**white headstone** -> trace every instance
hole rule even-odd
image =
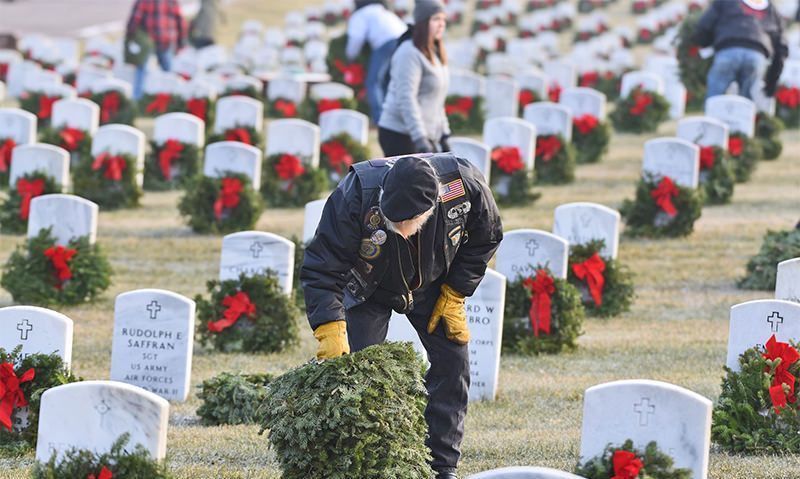
[[[161,460],[165,457],[169,414],[169,403],[163,398],[138,387],[113,381],[84,381],[59,386],[45,391],[41,398],[36,455],[36,461],[47,462],[54,453],[59,460],[71,449],[83,449],[102,454],[110,451],[112,444],[123,434],[130,433],[129,450],[140,444],[147,449],[153,459]]]
[[[684,85],[679,82],[670,82],[665,84],[665,90],[664,95],[670,106],[669,115],[671,119],[676,120],[681,118],[685,115],[687,96],[687,90]]]
[[[268,100],[273,101],[278,99],[282,99],[290,101],[298,105],[302,102],[305,97],[306,89],[306,84],[303,82],[295,80],[291,78],[275,78],[269,82],[267,89]]]
[[[325,82],[312,85],[309,92],[310,97],[315,100],[326,99],[351,99],[355,96],[352,88],[344,84],[332,82]]]
[[[789,87],[800,88],[800,60],[794,59],[789,59],[785,61],[783,70],[780,79],[780,83]]]
[[[737,95],[719,95],[707,99],[705,105],[705,111],[706,115],[717,119],[728,125],[731,133],[741,133],[752,138],[755,133],[755,125],[757,110],[755,103],[748,99]]]
[[[21,109],[13,108],[0,108],[0,140],[12,139],[18,145],[31,144],[36,142],[37,122],[37,117],[33,114]]]
[[[601,384],[590,388],[585,391],[580,453],[581,463],[601,454],[608,444],[620,445],[630,438],[636,448],[643,449],[650,441],[657,441],[659,448],[674,459],[676,468],[690,468],[694,479],[706,479],[708,475],[712,402],[703,396],[675,385],[657,381],[643,380],[623,380]]]
[[[230,141],[224,141],[211,144],[206,147],[203,174],[208,177],[217,178],[223,176],[225,172],[232,172],[247,175],[250,179],[255,191],[259,191],[261,183],[261,173],[262,153],[258,148],[238,142]]]
[[[154,126],[153,140],[161,145],[169,140],[176,140],[180,142],[194,145],[201,149],[205,141],[205,123],[194,115],[183,113],[167,113],[156,118]]]
[[[321,219],[324,207],[327,201],[327,198],[323,199],[315,200],[306,204],[304,208],[303,242],[307,244],[315,236],[317,227]]]
[[[576,86],[577,80],[576,70],[574,65],[566,61],[555,60],[557,61],[549,61],[544,63],[543,68],[544,73],[548,78],[550,87],[557,87],[562,89],[571,88]]]
[[[485,276],[472,296],[466,299],[466,311],[471,338],[469,345],[471,383],[469,390],[469,401],[494,400],[498,389],[505,301],[506,281],[505,276],[488,268]]]
[[[58,245],[66,246],[71,239],[88,235],[90,243],[95,243],[97,229],[98,205],[79,196],[60,194],[49,194],[33,198],[31,202],[27,234],[29,238],[37,236],[42,229],[51,228],[51,233],[55,238]]]
[[[547,267],[555,278],[566,279],[567,274],[569,243],[563,238],[541,230],[529,229],[511,230],[506,233],[497,251],[495,269],[510,281],[516,281],[522,278],[533,277],[539,267]]]
[[[547,76],[540,72],[536,71],[527,71],[527,72],[519,74],[515,77],[521,91],[522,90],[530,90],[534,92],[539,100],[543,100],[547,98],[547,89],[548,81]]]
[[[676,138],[660,138],[647,141],[644,150],[643,173],[649,173],[657,179],[668,175],[677,185],[692,188],[697,188],[699,179],[699,147],[692,143]]]
[[[290,154],[298,156],[305,164],[315,168],[319,165],[320,131],[319,127],[307,121],[298,119],[282,119],[271,121],[268,128],[266,152],[267,156],[278,154]]]
[[[262,131],[263,127],[263,103],[254,99],[243,96],[230,96],[221,98],[216,102],[216,113],[214,127],[214,133],[223,133],[230,129],[238,127],[251,127],[258,132]]]
[[[487,119],[491,119],[509,117],[516,117],[518,113],[519,95],[519,88],[515,81],[502,77],[492,77],[486,80],[486,92],[484,106]]]
[[[581,477],[570,473],[549,468],[516,466],[491,470],[468,476],[467,479],[582,479]]]
[[[59,129],[65,127],[75,128],[81,130],[89,132],[93,136],[99,128],[99,123],[100,109],[98,105],[90,100],[82,98],[77,99],[70,99],[60,100],[54,103],[52,117],[52,127]]]
[[[37,172],[43,173],[53,179],[57,185],[61,185],[62,191],[66,191],[70,183],[69,170],[70,153],[59,147],[46,144],[21,145],[14,149],[12,159],[9,176],[9,185],[15,185],[18,178]]]
[[[537,132],[535,127],[526,121],[516,118],[497,118],[488,120],[484,123],[483,134],[483,142],[492,150],[498,147],[507,147],[512,146],[517,147],[520,151],[521,157],[529,169],[533,171],[536,140]]]
[[[800,302],[800,257],[780,262],[777,266],[777,275],[775,295],[776,299],[780,299],[797,302]]]
[[[256,93],[263,94],[263,84],[259,79],[246,75],[238,74],[226,80],[224,86],[224,91],[234,92],[239,91],[243,91],[251,88],[255,90]]]
[[[728,149],[729,130],[727,125],[719,120],[709,117],[688,117],[679,121],[677,127],[677,137],[701,146],[715,146],[724,150]]]
[[[603,205],[586,202],[577,202],[559,205],[554,212],[554,225],[553,230],[554,234],[568,241],[570,245],[582,245],[594,240],[603,240],[605,245],[600,254],[606,258],[616,259],[618,252],[621,216],[619,212]]]
[[[257,275],[263,275],[270,271],[274,273],[281,287],[288,296],[292,293],[294,274],[294,264],[295,246],[293,242],[275,234],[257,231],[244,231],[227,235],[223,239],[220,266],[220,281],[236,279],[243,273],[248,276]]]
[[[727,351],[726,366],[734,370],[739,370],[739,356],[747,350],[757,345],[764,345],[774,333],[778,341],[786,342],[790,340],[797,341],[800,337],[800,303],[783,300],[768,300],[756,300],[738,304],[731,308],[728,345]]]
[[[664,95],[664,82],[660,76],[651,72],[639,71],[633,71],[623,74],[621,82],[621,97],[627,97],[635,88],[640,88],[646,91],[650,91]]]
[[[10,351],[21,344],[23,357],[32,354],[57,354],[67,365],[71,364],[73,333],[73,321],[61,313],[45,308],[30,306],[8,306],[0,309],[0,348]]]
[[[91,151],[92,155],[96,156],[102,153],[130,155],[134,157],[137,171],[137,182],[141,188],[143,181],[143,174],[146,143],[144,133],[137,129],[128,125],[114,124],[109,124],[99,128],[93,139]]]
[[[453,95],[467,97],[475,97],[484,96],[486,91],[485,82],[485,78],[473,72],[462,70],[451,70],[447,95]]]
[[[392,310],[389,322],[386,339],[387,342],[410,342],[415,350],[422,358],[424,362],[428,362],[427,352],[416,330],[407,317]]]
[[[464,137],[450,137],[449,142],[451,151],[455,156],[466,159],[482,173],[487,183],[490,181],[491,165],[491,152],[488,146],[479,141]]]
[[[320,133],[321,142],[324,142],[335,136],[346,133],[357,142],[363,145],[368,145],[368,136],[369,118],[364,114],[355,110],[341,109],[335,109],[323,112],[319,115]]]
[[[571,141],[572,135],[572,114],[568,108],[556,103],[548,102],[536,102],[530,104],[525,107],[523,114],[524,119],[536,127],[537,134],[541,136],[548,135],[561,135],[567,142]]]
[[[607,100],[604,94],[594,89],[582,87],[576,87],[563,90],[560,97],[559,103],[564,106],[570,109],[573,118],[578,118],[587,115],[593,116],[602,122],[606,120],[606,108]]]

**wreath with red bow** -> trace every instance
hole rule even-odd
[[[634,0],[631,7],[632,13],[639,15],[644,14],[656,5],[656,2],[653,0]]]
[[[611,129],[608,122],[601,122],[597,117],[587,114],[573,118],[573,127],[572,144],[576,153],[576,162],[579,164],[594,163],[599,162],[608,150],[611,136]]]
[[[17,144],[14,139],[8,138],[0,137],[0,188],[8,187],[11,164],[13,156],[13,151]]]
[[[635,448],[632,440],[627,440],[620,446],[613,446],[609,444],[599,456],[590,459],[576,467],[575,474],[588,479],[644,479],[648,478],[671,479],[692,479],[692,469],[675,469],[673,458],[659,449],[655,441],[648,443],[643,451]]]
[[[348,172],[351,165],[369,159],[369,152],[368,147],[358,142],[346,133],[342,133],[334,136],[321,144],[320,164],[322,168],[327,171],[330,187],[335,188],[338,183]]]
[[[182,106],[178,111],[184,112],[193,115],[203,121],[204,121],[207,126],[212,125],[214,121],[215,105],[215,101],[210,98],[197,97],[184,100]]]
[[[184,111],[184,101],[179,95],[175,95],[168,93],[159,93],[157,94],[146,94],[142,96],[138,103],[138,111],[142,116],[149,117],[156,117],[167,113]]]
[[[524,114],[524,110],[526,106],[532,103],[538,102],[542,100],[537,92],[531,89],[525,88],[520,88],[518,96],[518,114],[521,118]]]
[[[750,258],[746,266],[747,274],[736,283],[738,287],[744,289],[767,291],[774,291],[776,286],[777,264],[783,261],[800,257],[800,227],[789,230],[776,231],[768,230],[764,236],[758,253]]]
[[[251,126],[237,125],[228,129],[221,133],[216,133],[209,135],[206,143],[209,145],[213,143],[224,141],[236,141],[259,148],[259,149],[263,148],[263,134]]]
[[[198,233],[229,233],[253,229],[264,208],[263,202],[257,192],[253,189],[250,179],[244,174],[229,172],[224,172],[222,176],[218,178],[200,176],[190,179],[186,186],[186,192],[179,202],[178,209],[182,216],[186,217],[188,223],[192,230]]]
[[[268,205],[279,207],[301,207],[311,201],[318,199],[327,188],[329,179],[325,169],[309,167],[299,156],[286,153],[279,153],[267,157],[262,173],[262,184],[261,193]]]
[[[272,100],[267,100],[267,117],[274,119],[296,118],[300,117],[301,112],[300,110],[302,105],[298,105],[294,102],[288,99],[282,98],[277,98]]]
[[[701,215],[704,199],[702,190],[689,188],[677,185],[670,177],[664,177],[657,179],[650,175],[645,175],[639,182],[634,200],[625,200],[620,211],[626,222],[627,226],[625,233],[631,236],[656,237],[674,237],[687,236],[693,231],[694,223]]]
[[[37,171],[33,173],[21,176],[10,189],[8,197],[0,207],[0,231],[6,234],[24,234],[27,230],[27,226],[30,209],[30,203],[33,198],[47,194],[60,193],[61,189],[52,177]]]
[[[65,246],[57,245],[49,229],[44,229],[37,236],[27,239],[14,250],[3,267],[0,285],[9,292],[16,303],[42,306],[57,305],[74,305],[92,301],[110,286],[111,267],[103,251],[95,244],[90,244],[88,237],[74,238]]]
[[[20,99],[20,108],[37,116],[39,128],[48,127],[52,118],[53,104],[63,98],[61,95],[49,95],[40,91],[30,91],[24,93]]]
[[[575,164],[576,164],[574,147],[569,143],[565,141],[561,135],[539,135],[536,140],[535,163],[535,171],[536,183],[541,184],[563,184],[572,182],[575,178]]]
[[[701,47],[694,41],[697,24],[700,17],[699,13],[689,15],[682,23],[678,35],[677,55],[681,81],[685,85],[687,92],[687,111],[703,111],[707,85],[707,76],[713,62],[713,58],[704,58],[700,56]]]
[[[525,8],[526,12],[531,12],[551,7],[557,4],[557,0],[527,0]]]
[[[631,271],[617,260],[599,254],[604,246],[604,240],[595,240],[584,244],[571,245],[570,251],[568,273],[568,281],[577,288],[581,295],[583,303],[588,314],[604,318],[616,316],[629,310],[635,296],[633,277]]]
[[[82,158],[91,154],[92,137],[88,131],[65,126],[57,129],[51,128],[47,128],[41,131],[40,136],[40,142],[61,147],[70,153],[71,160],[71,164],[74,165]]]
[[[448,95],[445,101],[445,110],[451,130],[455,134],[481,134],[485,117],[483,107],[483,98],[453,95]]]
[[[736,179],[732,163],[725,151],[718,147],[714,146],[700,146],[700,165],[699,180],[705,191],[705,204],[724,204],[729,203],[733,194]]]
[[[549,270],[543,268],[537,270],[534,276],[507,283],[502,345],[503,353],[512,353],[528,355],[536,355],[542,353],[555,354],[565,349],[574,350],[577,346],[577,338],[583,334],[582,330],[585,314],[579,291],[566,280],[553,277]]]
[[[222,281],[212,280],[207,283],[208,297],[196,296],[197,312],[197,337],[201,344],[225,352],[261,352],[268,353],[284,351],[299,342],[297,320],[300,314],[291,297],[285,294],[274,275],[259,275],[247,276],[243,274],[238,279]]]
[[[610,117],[615,129],[622,132],[637,133],[637,134],[655,132],[661,123],[668,119],[670,106],[668,101],[659,93],[645,90],[641,88],[634,88],[627,97],[617,99],[616,107]]]
[[[102,152],[93,157],[86,157],[81,159],[74,168],[73,179],[73,187],[76,194],[96,203],[103,209],[133,208],[139,206],[139,200],[142,194],[141,188],[137,181],[137,168],[136,159],[130,154],[114,154],[107,152]]]
[[[38,425],[41,394],[50,388],[82,380],[70,372],[58,354],[22,354],[22,346],[18,346],[10,352],[0,348],[0,391],[5,391],[0,398],[0,451],[6,455],[20,455],[35,447],[38,433]],[[22,423],[16,424],[16,414],[19,409],[27,406],[27,425],[23,428]]]
[[[313,123],[318,123],[320,114],[324,112],[339,109],[357,110],[358,104],[356,98],[326,98],[314,99],[307,96],[302,106],[303,114],[303,118]]]
[[[100,107],[100,125],[111,124],[123,124],[133,126],[136,113],[136,108],[135,103],[121,92],[116,90],[111,90],[104,92],[92,94],[88,97]]]
[[[200,150],[195,144],[185,143],[171,139],[163,143],[151,142],[151,153],[146,157],[144,175],[144,190],[161,191],[177,188],[183,186],[200,171]]]
[[[797,401],[797,378],[800,373],[800,355],[794,342],[782,343],[773,335],[766,343],[746,350],[739,358],[740,371],[734,371],[726,367],[719,398],[712,415],[712,440],[724,450],[732,453],[773,454],[799,453],[800,449],[796,431],[800,430],[800,405]]]
[[[532,183],[532,173],[525,163],[518,148],[513,146],[501,146],[493,149],[491,153],[491,184],[493,193],[497,202],[503,205],[526,205],[538,199],[540,195],[531,191]]]
[[[762,155],[763,160],[773,160],[779,158],[783,150],[783,143],[781,137],[781,133],[784,129],[784,123],[777,117],[764,112],[758,112],[756,119],[756,128],[755,137],[761,147]]]
[[[347,35],[345,34],[330,40],[329,45],[328,56],[326,61],[332,81],[345,84],[353,88],[358,104],[357,109],[365,114],[369,114],[369,106],[367,101],[366,82],[366,74],[371,52],[369,45],[364,46],[358,56],[353,62],[349,62],[346,57],[345,52],[347,41]]]
[[[800,88],[794,86],[780,85],[777,90],[775,95],[776,105],[776,114],[783,122],[786,127],[791,128],[800,128]]]
[[[740,183],[748,181],[755,169],[757,162],[761,159],[763,154],[761,145],[757,140],[748,137],[742,133],[735,132],[731,132],[729,136],[728,145],[728,152],[732,166],[736,182]]]

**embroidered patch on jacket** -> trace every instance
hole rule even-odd
[[[461,238],[462,234],[462,228],[461,226],[457,226],[451,230],[448,234],[448,236],[451,242],[452,246],[456,246],[459,242]]]
[[[381,250],[380,246],[375,244],[369,239],[364,239],[361,243],[359,251],[359,256],[365,259],[369,260],[377,258],[380,254]]]
[[[440,191],[440,197],[442,202],[448,202],[460,197],[465,196],[465,191],[462,179],[459,178],[441,186]]]

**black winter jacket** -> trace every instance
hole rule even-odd
[[[315,236],[308,244],[300,274],[309,322],[312,328],[328,322],[345,319],[345,310],[358,305],[370,298],[400,285],[407,286],[407,295],[417,286],[421,289],[443,281],[465,296],[472,295],[483,277],[488,263],[498,247],[503,236],[500,215],[492,194],[481,173],[466,160],[445,153],[419,156],[433,165],[442,185],[450,185],[451,191],[459,192],[459,180],[463,186],[464,194],[442,196],[434,213],[419,233],[419,271],[405,269],[406,278],[399,278],[397,265],[405,258],[409,259],[409,250],[403,238],[387,229],[379,207],[379,195],[383,176],[391,166],[392,160],[372,160],[354,165],[326,202]],[[410,277],[418,278],[419,282],[411,285]]]
[[[784,42],[782,20],[774,5],[770,4],[766,9],[760,11],[750,8],[741,0],[714,0],[710,7],[700,18],[695,35],[695,41],[703,47],[712,46],[718,51],[726,48],[737,47],[749,48],[758,51],[771,58]]]

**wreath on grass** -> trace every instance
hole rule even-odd
[[[9,183],[9,178],[10,170],[13,154],[13,150],[17,145],[14,139],[5,137],[0,137],[0,188],[5,188]]]
[[[580,292],[566,280],[553,277],[548,269],[537,269],[534,276],[509,282],[506,291],[502,345],[503,353],[514,353],[526,355],[553,354],[566,350],[574,350],[577,346],[577,338],[584,333],[582,329],[585,315]]]
[[[194,144],[181,142],[171,139],[161,144],[151,141],[151,153],[146,157],[144,172],[144,189],[151,191],[163,191],[185,186],[189,179],[195,177],[200,170],[200,149]]]
[[[538,94],[535,90],[526,88],[521,88],[518,95],[518,115],[523,117],[525,107],[530,104],[541,101]]]
[[[267,116],[274,119],[297,118],[300,116],[299,106],[293,101],[283,98],[278,98],[267,101]]]
[[[724,204],[729,203],[733,194],[736,179],[732,164],[726,153],[722,148],[715,146],[700,146],[700,166],[699,179],[704,188],[706,204]]]
[[[70,153],[70,163],[74,166],[83,158],[91,155],[92,137],[88,131],[76,128],[66,126],[59,129],[47,128],[40,133],[40,142],[61,147]]]
[[[800,373],[800,354],[797,350],[797,343],[779,343],[773,335],[764,346],[760,345],[746,350],[739,358],[740,371],[734,371],[726,367],[720,396],[712,415],[712,439],[724,450],[734,453],[764,454],[800,453],[800,438],[797,433],[800,428],[800,406],[797,402],[796,391],[798,387],[797,377]]]
[[[750,258],[746,267],[747,275],[738,281],[738,287],[744,289],[774,291],[776,286],[777,264],[783,261],[800,257],[800,228],[786,231],[766,231],[759,253]]]
[[[321,144],[320,165],[327,173],[330,187],[335,188],[343,177],[348,173],[349,169],[352,164],[364,161],[369,158],[369,151],[367,146],[363,145],[354,139],[348,133],[341,133],[330,138]]]
[[[572,145],[576,153],[576,163],[581,164],[594,163],[599,162],[608,150],[611,136],[611,129],[608,122],[600,122],[597,117],[588,114],[573,118],[573,128]]]
[[[448,95],[445,101],[445,110],[452,132],[456,134],[477,134],[481,133],[485,119],[483,108],[483,98],[478,96],[474,97],[454,95]]]
[[[186,186],[186,193],[179,202],[178,207],[180,214],[187,218],[189,225],[195,233],[229,233],[253,229],[263,210],[263,202],[257,192],[253,189],[249,177],[243,174],[226,171],[218,178],[200,176],[190,179]]]
[[[238,279],[222,281],[212,280],[207,283],[208,299],[199,295],[195,297],[198,312],[197,339],[204,346],[210,346],[219,351],[226,352],[263,352],[268,353],[284,351],[298,343],[298,329],[297,320],[299,313],[291,297],[286,295],[273,274],[248,276],[242,273]]]
[[[732,132],[729,137],[728,146],[728,151],[732,165],[736,182],[745,182],[749,180],[758,162],[762,156],[761,144],[741,133],[736,132]]]
[[[278,153],[267,157],[262,174],[262,182],[261,193],[268,205],[279,207],[301,207],[311,201],[318,199],[328,186],[328,175],[326,169],[314,168],[306,165],[299,156],[286,153]]]
[[[10,351],[0,348],[0,384],[5,385],[5,393],[0,402],[0,454],[6,456],[20,456],[35,446],[37,438],[41,395],[50,388],[82,380],[71,373],[58,354],[23,354],[21,345]],[[26,426],[22,426],[21,422],[14,426],[15,419],[20,420],[14,412],[27,406]]]
[[[656,131],[662,122],[668,119],[669,109],[669,102],[659,93],[636,88],[626,97],[617,99],[615,111],[611,114],[612,123],[618,131],[642,134]]]
[[[167,469],[166,463],[153,460],[148,450],[143,446],[138,444],[134,447],[129,446],[130,434],[126,433],[116,440],[108,453],[100,454],[87,450],[71,449],[61,459],[57,460],[57,454],[53,454],[49,461],[45,463],[37,462],[31,474],[32,479],[111,479],[115,477],[122,478],[172,479]]]
[[[570,143],[565,142],[561,135],[539,135],[536,141],[535,168],[536,183],[541,184],[564,184],[574,181],[575,175],[575,151],[573,147]]]
[[[707,76],[713,62],[713,58],[704,58],[700,56],[701,47],[694,42],[694,37],[700,14],[690,14],[682,23],[678,33],[677,56],[679,64],[679,70],[681,81],[685,86],[687,91],[687,110],[692,111],[703,111],[706,93],[707,83]]]
[[[193,115],[206,123],[206,125],[212,125],[214,121],[214,108],[215,102],[209,98],[199,98],[192,98],[185,100],[185,101],[180,111]]]
[[[365,113],[369,113],[369,106],[367,101],[366,82],[366,72],[371,52],[368,45],[364,46],[358,56],[353,62],[349,62],[346,58],[345,52],[347,41],[347,34],[334,38],[329,43],[328,56],[326,60],[331,79],[334,82],[346,84],[352,88],[358,101],[358,111]]]
[[[24,234],[27,230],[27,226],[30,210],[31,199],[46,194],[60,193],[61,189],[50,175],[37,171],[17,178],[15,187],[10,190],[7,198],[0,208],[0,232],[7,234]]]
[[[142,116],[149,117],[156,117],[167,113],[184,111],[184,101],[180,96],[167,93],[159,93],[157,94],[147,94],[143,95],[138,104],[138,110]]]
[[[758,112],[756,119],[756,131],[755,135],[758,142],[760,143],[762,151],[762,158],[765,160],[773,160],[779,158],[783,150],[783,143],[780,135],[784,128],[783,122],[775,116],[762,112]]]
[[[607,445],[602,454],[576,466],[575,474],[588,479],[607,479],[611,478],[624,479],[648,478],[667,479],[692,479],[692,469],[675,469],[673,458],[659,449],[655,441],[649,442],[643,451],[634,448],[633,441],[628,439],[620,446]]]
[[[612,71],[599,72],[597,71],[589,71],[581,74],[578,79],[578,86],[583,87],[592,88],[604,94],[608,100],[614,101],[618,99],[620,94],[620,76]]]
[[[253,424],[259,424],[263,418],[258,414],[258,410],[266,395],[266,386],[272,381],[273,376],[269,374],[236,374],[225,372],[203,382],[199,387],[198,398],[203,402],[197,410],[197,414],[201,419],[201,423],[207,426]]]
[[[104,152],[92,157],[85,157],[76,165],[73,176],[74,193],[98,204],[101,208],[108,209],[131,208],[139,206],[139,202],[142,192],[137,180],[137,163],[135,158],[128,154],[113,154]]]
[[[51,96],[41,91],[32,91],[24,93],[20,99],[20,108],[37,116],[38,124],[40,128],[49,126],[52,118],[52,112],[54,103],[62,99],[63,95],[55,95]]]
[[[0,285],[10,293],[15,303],[43,306],[54,305],[74,305],[92,301],[110,286],[111,280],[112,268],[103,251],[95,244],[90,244],[88,236],[73,239],[65,246],[57,245],[49,227],[40,231],[37,236],[28,239],[14,250],[3,267]]]
[[[503,205],[526,205],[539,198],[540,194],[532,192],[532,173],[525,163],[518,148],[513,146],[501,146],[493,149],[491,153],[491,188],[497,202]]]
[[[605,318],[614,316],[629,311],[635,295],[633,277],[632,272],[617,260],[599,255],[605,244],[604,240],[596,240],[583,244],[573,245],[570,251],[568,275],[568,281],[578,289],[587,312],[592,315]]]
[[[88,98],[100,106],[100,125],[113,124],[123,124],[133,126],[136,113],[135,105],[132,100],[117,90],[111,90],[104,92],[91,94]]]
[[[248,85],[243,88],[234,88],[228,87],[220,94],[220,98],[224,97],[235,96],[243,96],[251,98],[258,101],[263,102],[264,98],[263,92],[259,91],[254,85]]]
[[[782,85],[779,86],[775,95],[776,105],[776,115],[784,124],[787,128],[800,128],[800,88],[792,86]]]
[[[671,178],[664,176],[659,180],[650,175],[645,175],[638,183],[635,200],[625,200],[620,211],[627,223],[626,234],[632,236],[655,237],[677,237],[690,235],[693,230],[694,223],[701,215],[702,205],[704,201],[702,191],[677,185]]]
[[[237,125],[227,129],[221,133],[215,133],[209,136],[207,141],[207,145],[214,143],[225,141],[235,141],[256,147],[260,149],[263,147],[263,135],[252,126]]]
[[[313,99],[309,97],[304,100],[302,107],[303,113],[303,118],[313,123],[318,123],[320,114],[324,112],[339,109],[357,110],[358,104],[356,98],[327,98]]]

